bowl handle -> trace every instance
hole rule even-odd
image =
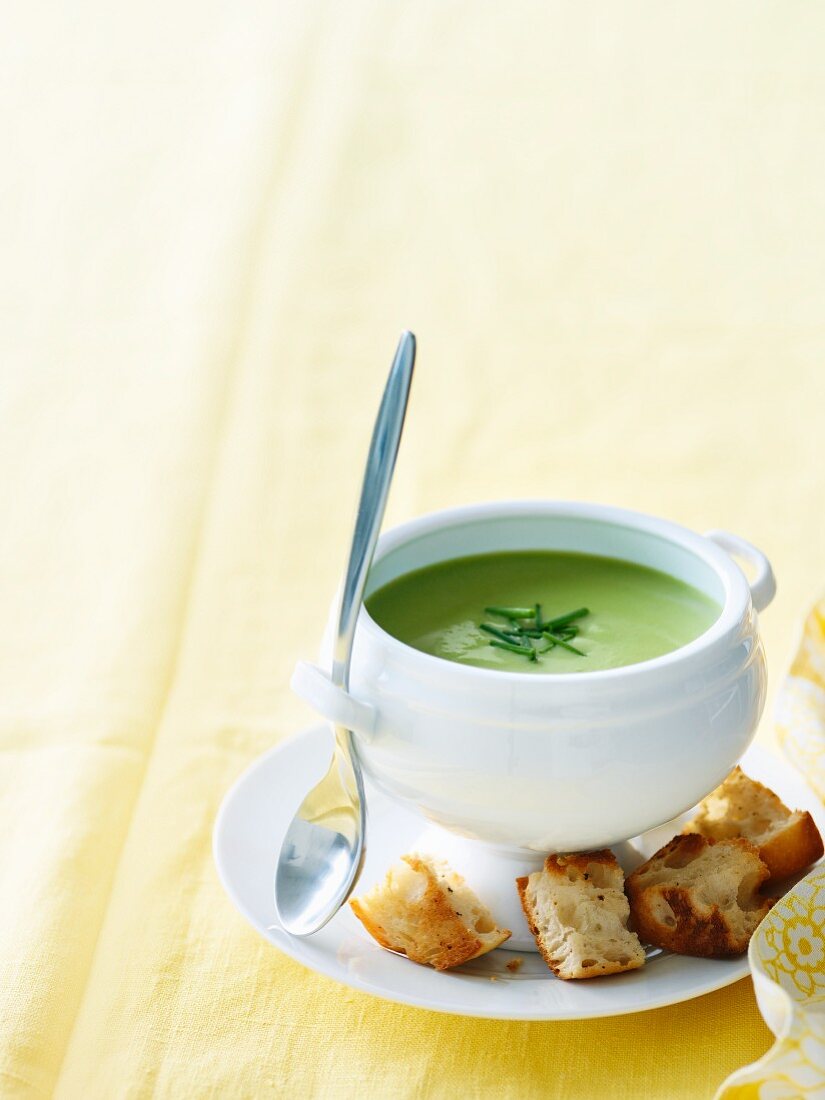
[[[772,568],[768,559],[758,548],[740,537],[723,530],[712,530],[705,533],[705,537],[710,540],[730,554],[739,556],[751,565],[755,572],[754,578],[748,582],[750,587],[754,607],[759,613],[770,604],[776,592],[776,583]]]
[[[372,740],[375,728],[376,711],[373,706],[355,698],[342,688],[334,684],[326,672],[310,662],[298,661],[291,680],[291,688],[301,698],[308,703],[323,717],[334,724],[350,730],[364,740]]]

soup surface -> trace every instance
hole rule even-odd
[[[365,600],[368,612],[382,628],[406,644],[440,658],[495,670],[534,673],[572,673],[617,668],[654,658],[685,645],[707,630],[721,612],[718,604],[697,589],[662,572],[618,559],[555,551],[507,551],[465,557],[442,562],[408,573],[384,585]],[[556,627],[552,625],[575,611],[578,615]],[[507,615],[507,611],[530,611],[530,616]],[[541,607],[536,621],[535,604]]]

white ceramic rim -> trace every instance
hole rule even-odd
[[[399,525],[380,536],[373,561],[378,562],[405,543],[439,529],[487,519],[539,516],[562,516],[593,520],[631,528],[676,544],[704,562],[721,580],[725,597],[718,617],[704,633],[689,643],[658,657],[617,668],[569,673],[522,673],[483,668],[451,661],[418,650],[385,631],[362,606],[358,628],[386,647],[401,650],[406,667],[427,674],[449,667],[457,685],[463,681],[468,689],[492,682],[523,687],[551,682],[559,687],[587,682],[588,686],[607,685],[656,677],[678,665],[680,675],[684,675],[684,665],[697,659],[706,660],[709,649],[725,647],[730,635],[737,631],[752,604],[750,587],[747,578],[730,554],[708,538],[675,523],[642,513],[610,506],[576,501],[517,500],[468,505],[432,512]]]

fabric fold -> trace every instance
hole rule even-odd
[[[825,1097],[825,866],[821,865],[804,878],[777,903],[755,933],[749,948],[749,959],[759,1009],[777,1040],[764,1057],[732,1074],[716,1093],[716,1100],[793,1100]],[[804,621],[799,645],[779,694],[777,709],[778,738],[787,757],[802,771],[809,785],[825,799],[825,598],[816,603]]]

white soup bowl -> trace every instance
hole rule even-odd
[[[348,694],[339,690],[317,666],[300,663],[292,686],[328,720],[352,729],[357,753],[366,774],[388,794],[454,834],[498,846],[502,855],[587,850],[613,845],[669,821],[704,797],[724,778],[751,742],[766,699],[766,664],[756,615],[771,601],[776,585],[765,555],[743,540],[722,531],[699,535],[668,521],[606,506],[559,502],[502,502],[457,508],[418,518],[385,533],[378,542],[366,595],[401,575],[443,560],[487,552],[542,549],[579,552],[621,559],[657,569],[699,589],[721,606],[719,616],[699,638],[658,658],[610,670],[564,674],[507,672],[463,665],[420,652],[384,631],[363,607],[357,626]],[[731,553],[748,562],[754,575],[750,583]]]

